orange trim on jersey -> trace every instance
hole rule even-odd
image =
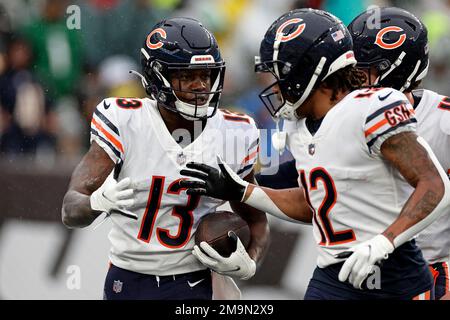
[[[237,116],[233,116],[225,115],[223,116],[225,120],[229,121],[238,122],[243,122],[250,123],[250,120],[247,118]]]
[[[444,270],[445,276],[446,285],[445,286],[445,291],[448,292],[450,291],[449,284],[450,279],[449,276],[449,266],[447,262],[443,262],[442,265]]]
[[[245,122],[250,124],[250,120],[249,116],[243,113],[233,112],[230,111],[226,109],[219,109],[223,114],[224,119],[229,121],[240,122]]]
[[[429,270],[433,278],[433,283],[436,284],[436,281],[439,275],[439,272],[435,269],[434,269],[432,265],[429,265]]]
[[[321,236],[321,241],[317,244],[321,245],[325,245],[327,241],[325,234],[323,230],[323,226],[320,225],[318,220],[317,219],[316,215],[316,211],[312,205],[309,195],[309,191],[307,183],[305,171],[303,170],[299,170],[299,177],[300,183],[303,187],[304,195],[305,195],[305,199],[312,212],[312,217],[318,229]]]
[[[258,148],[254,152],[250,154],[246,157],[244,159],[241,164],[243,164],[247,162],[253,158],[258,154],[259,150],[259,145]]]
[[[102,132],[109,140],[112,144],[118,148],[123,154],[124,152],[124,150],[122,144],[112,135],[107,131],[93,118],[92,117],[92,122],[96,128]]]
[[[188,180],[188,178],[180,178],[175,180],[171,183],[170,183],[167,189],[167,193],[170,194],[180,194],[178,193],[180,192],[176,193],[172,191],[171,190],[178,184],[182,181],[184,180]],[[184,190],[188,188],[186,188],[181,189]]]
[[[220,108],[222,109],[218,109],[222,112],[226,114],[240,117],[250,117],[247,114],[239,112],[234,112],[227,109],[224,109]]]
[[[370,98],[375,92],[385,89],[382,87],[378,88],[369,88],[355,96],[355,99],[364,98]]]
[[[140,99],[132,98],[117,98],[116,101],[116,105],[121,108],[124,109],[128,110],[130,109],[134,110],[138,109],[142,107],[142,101],[141,103]]]
[[[448,97],[444,97],[441,101],[438,106],[438,108],[443,110],[446,111],[450,111],[450,98]]]
[[[431,291],[429,290],[416,296],[411,300],[431,300]]]
[[[324,204],[324,203],[329,196],[328,190],[326,187],[325,182],[323,178],[319,178],[316,180],[321,180],[325,186],[325,190],[326,194],[321,204],[316,212],[315,212],[318,218],[321,222],[325,236],[326,241],[324,245],[329,245],[330,241],[329,236],[326,231],[325,224],[322,218],[319,214]],[[318,190],[318,185],[317,181],[315,187],[312,186],[311,179],[311,175],[315,170],[320,168],[315,168],[309,173],[310,179],[310,191]],[[333,207],[336,202],[336,199],[334,199],[334,203],[330,206]],[[328,216],[329,210],[326,215],[326,219],[328,219]]]
[[[310,173],[310,190],[313,191],[318,189],[318,180],[322,181],[322,182],[325,187],[325,196],[321,204],[316,213],[321,221],[323,226],[325,226],[325,223],[320,214],[322,209],[329,197],[328,189],[326,186],[326,181],[321,177],[315,178],[316,184],[314,188],[312,185],[312,175],[314,171],[320,170],[325,173],[329,177],[335,194],[335,198],[333,199],[333,203],[329,206],[327,210],[324,219],[328,220],[328,224],[331,230],[332,235],[337,235],[341,234],[350,233],[352,238],[338,241],[331,241],[330,236],[327,232],[326,228],[323,229],[326,239],[326,244],[327,246],[342,244],[355,241],[356,237],[354,231],[350,229],[339,231],[335,231],[330,220],[329,215],[332,209],[336,203],[338,194],[333,180],[328,172],[324,167],[318,167],[313,169]]]
[[[191,219],[190,224],[188,228],[188,233],[185,241],[179,245],[170,245],[164,242],[160,237],[160,233],[164,233],[168,237],[172,239],[176,239],[180,236],[182,229],[182,224],[184,219],[182,215],[177,212],[177,207],[176,205],[173,207],[171,215],[179,217],[180,221],[177,233],[174,237],[170,234],[170,230],[164,228],[158,227],[155,232],[158,239],[159,243],[168,248],[175,249],[184,247],[191,238],[191,233],[194,221],[194,217],[193,210],[197,207],[200,200],[199,196],[188,195],[188,199],[187,203],[185,207],[190,207],[191,205],[194,209],[187,211]],[[183,191],[188,188],[180,188],[174,192],[172,189],[175,185],[179,184],[179,182],[183,180],[187,180],[187,178],[181,178],[172,182],[169,186],[167,192],[169,194],[179,195]]]
[[[369,136],[371,134],[381,127],[385,125],[388,121],[387,119],[383,119],[365,131],[365,137]]]

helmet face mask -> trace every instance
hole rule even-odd
[[[148,94],[162,106],[171,111],[178,113],[188,120],[205,119],[213,116],[217,110],[223,88],[225,64],[221,57],[217,43],[213,35],[196,20],[188,18],[173,18],[158,23],[147,37],[141,52],[141,62],[145,81],[144,86]]]
[[[290,120],[298,119],[297,109],[301,106],[316,88],[320,86],[321,82],[334,72],[347,66],[356,64],[352,49],[352,38],[341,21],[327,12],[311,9],[297,9],[289,12],[280,17],[268,28],[260,47],[260,56],[255,58],[255,72],[271,73],[275,79],[272,84],[263,90],[259,96],[273,118],[281,117]]]
[[[289,72],[291,65],[290,63],[286,63],[282,61],[272,61],[274,60],[261,63],[255,64],[255,72],[265,72],[268,76],[272,76],[273,80],[270,85],[263,89],[259,95],[260,98],[271,115],[272,117],[276,118],[280,116],[280,111],[289,101],[294,102],[298,100],[298,97],[294,96],[290,91],[286,79],[282,79],[274,72],[275,68],[279,68],[277,69],[286,71],[281,74]]]
[[[179,113],[184,117],[189,120],[201,119],[210,117],[214,115],[218,107],[224,78],[224,63],[209,65],[184,65],[167,63],[156,59],[153,63],[152,69],[155,79],[151,81],[152,84],[150,94],[159,104],[172,111]],[[206,85],[203,90],[193,90],[185,87],[184,83],[188,82],[190,83],[200,81]],[[212,113],[208,114],[209,106],[213,109]],[[208,79],[203,78],[207,74]],[[199,77],[204,79],[193,79]]]

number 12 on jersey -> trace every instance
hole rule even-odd
[[[324,168],[318,167],[310,171],[309,178],[309,187],[308,185],[306,175],[304,170],[300,170],[300,180],[305,192],[305,197],[308,204],[313,211],[313,219],[319,230],[321,237],[320,245],[335,245],[350,242],[356,239],[354,232],[350,229],[341,231],[335,231],[329,218],[330,213],[337,200],[337,194],[333,179],[330,175]],[[312,205],[310,198],[310,193],[318,190],[319,181],[321,181],[325,191],[325,196],[317,212]]]
[[[180,221],[177,234],[173,236],[168,229],[157,227],[155,233],[159,242],[163,245],[169,248],[179,248],[184,246],[189,241],[194,219],[193,216],[193,211],[198,205],[200,198],[198,195],[188,195],[187,205],[183,206],[175,205],[172,210],[172,215],[178,217]],[[165,178],[164,176],[153,176],[146,208],[142,221],[138,237],[138,239],[148,243],[152,235],[156,219],[160,206],[161,200],[163,195]],[[168,186],[166,193],[169,194],[173,194],[177,195],[187,188],[181,188],[179,184],[182,179],[177,179]]]

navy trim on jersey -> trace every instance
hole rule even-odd
[[[414,101],[413,108],[416,109],[420,103],[423,96],[424,91],[423,89],[419,89],[411,92]]]
[[[105,124],[119,136],[120,136],[118,128],[104,115],[97,109],[95,109],[94,114],[98,116]]]
[[[306,126],[311,135],[314,136],[319,129],[323,121],[324,117],[317,119],[306,118],[305,123]]]
[[[249,164],[251,165],[248,165],[238,171],[237,174],[239,175],[241,174],[252,167],[253,165],[254,164]]]
[[[411,123],[417,123],[417,119],[413,118],[406,121],[400,123],[394,127],[392,127],[379,134],[367,143],[367,145],[370,149],[379,137],[391,132],[396,129],[403,126],[407,125]]]
[[[106,144],[113,152],[118,158],[122,158],[120,156],[120,152],[107,140],[100,135],[96,130],[91,128],[91,133],[95,135],[100,138],[100,140]]]
[[[438,104],[438,108],[442,109],[443,110],[450,110],[450,97],[445,96],[441,101],[439,105]]]
[[[370,115],[366,118],[366,124],[375,118],[382,113],[392,108],[408,102],[409,101],[403,100],[399,100],[386,106],[380,109],[379,109]]]
[[[298,180],[299,174],[296,168],[295,160],[290,160],[279,165],[277,173],[275,175],[269,174],[265,175],[263,171],[255,175],[255,178],[259,186],[272,188],[275,189],[279,189],[298,188],[299,186]]]
[[[119,159],[114,168],[114,173],[113,175],[114,179],[118,181],[118,178],[123,166],[123,162],[122,159]]]

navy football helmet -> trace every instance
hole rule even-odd
[[[293,10],[281,16],[268,28],[260,47],[260,56],[255,57],[255,72],[270,72],[275,78],[275,82],[261,92],[259,96],[270,113],[275,118],[281,117],[286,119],[293,120],[297,118],[296,109],[301,106],[314,89],[318,87],[323,80],[338,70],[350,65],[355,65],[356,61],[352,49],[352,39],[347,29],[339,19],[326,12],[309,8]],[[278,85],[280,92],[276,91]]]
[[[191,120],[208,118],[213,116],[217,110],[223,86],[225,67],[216,39],[199,21],[189,18],[170,18],[156,24],[147,36],[141,49],[142,81],[147,93],[161,105],[170,110],[178,113],[187,119]],[[208,69],[210,73],[211,88],[206,92],[182,91],[184,93],[195,94],[192,104],[180,100],[175,91],[181,91],[180,88],[172,88],[171,78],[175,73],[195,69]],[[197,101],[205,101],[201,106]]]
[[[426,76],[429,64],[427,30],[421,21],[408,11],[394,7],[386,7],[365,11],[352,21],[348,27],[353,39],[355,55],[358,62],[357,67],[369,69],[373,67],[377,70],[378,76],[374,84],[386,87],[392,87],[403,92]]]

